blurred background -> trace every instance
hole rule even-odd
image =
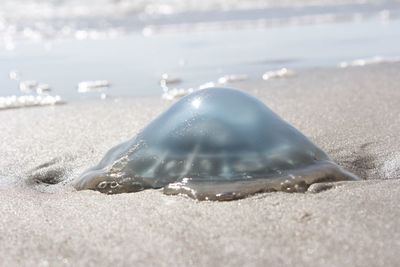
[[[282,1],[262,0],[142,0],[2,0],[0,4],[0,108],[4,108],[57,103],[90,99],[105,99],[122,97],[161,96],[167,99],[175,99],[192,91],[210,86],[231,84],[249,80],[266,82],[296,75],[303,69],[324,68],[343,68],[398,61],[400,54],[400,1],[390,0],[363,1],[345,0],[288,0]]]

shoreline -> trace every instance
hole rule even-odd
[[[56,40],[43,40],[37,43],[26,42],[17,46],[14,51],[0,51],[0,71],[7,75],[0,76],[0,83],[3,89],[0,108],[3,102],[14,101],[12,96],[27,95],[22,101],[39,102],[68,102],[81,99],[150,95],[162,94],[161,80],[166,76],[174,82],[169,84],[171,89],[183,90],[196,89],[212,82],[216,84],[219,80],[235,76],[252,83],[257,80],[261,81],[268,73],[286,69],[293,72],[301,72],[307,68],[345,67],[395,61],[399,61],[400,55],[396,45],[400,39],[400,35],[397,30],[400,26],[400,20],[396,19],[381,20],[379,17],[359,22],[335,23],[324,23],[306,26],[292,25],[262,29],[251,29],[197,32],[153,35],[148,37],[138,33],[108,39]],[[82,34],[90,34],[89,30],[84,30]],[[103,53],[106,51],[116,51],[112,53]],[[48,93],[51,97],[45,99]]]

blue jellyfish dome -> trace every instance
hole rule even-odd
[[[225,88],[210,88],[195,92],[179,100],[130,140],[112,148],[98,164],[84,173],[75,183],[76,189],[90,189],[108,193],[134,192],[149,188],[164,188],[164,194],[185,194],[197,199],[226,200],[241,198],[254,193],[272,191],[304,192],[311,183],[330,181],[358,179],[357,177],[339,167],[321,150],[295,128],[283,120],[260,101],[247,93],[238,90]]]

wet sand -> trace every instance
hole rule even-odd
[[[2,140],[0,158],[0,202],[0,253],[2,266],[132,266],[149,266],[226,265],[239,266],[397,266],[400,246],[400,211],[397,206],[400,199],[400,117],[399,64],[381,64],[371,66],[340,69],[301,70],[296,77],[266,81],[250,81],[231,84],[258,97],[283,118],[295,126],[331,156],[338,163],[362,177],[365,181],[345,183],[335,188],[314,194],[267,193],[232,202],[199,202],[180,196],[165,196],[158,190],[147,190],[143,192],[110,196],[88,191],[75,192],[69,185],[71,179],[100,160],[103,154],[112,146],[131,137],[171,103],[155,97],[115,99],[75,102],[60,106],[0,111],[0,136]],[[37,177],[50,177],[52,173],[68,180],[55,185],[37,185],[29,182],[28,175],[33,173]],[[34,173],[30,170],[49,162],[48,167]]]

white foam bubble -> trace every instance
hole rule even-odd
[[[19,72],[16,70],[12,70],[9,72],[9,76],[10,80],[12,80],[16,81],[20,80],[20,76],[21,77]]]
[[[219,78],[218,81],[219,84],[224,84],[232,82],[244,81],[248,79],[248,75],[244,74],[231,74],[229,75],[225,75]]]
[[[101,92],[107,89],[111,86],[111,82],[107,80],[97,80],[93,81],[83,81],[78,84],[78,89],[77,89],[79,93],[97,92]]]
[[[379,56],[376,56],[372,57],[357,59],[349,61],[344,61],[339,63],[338,66],[340,68],[357,67],[361,67],[365,66],[370,65],[385,63],[393,63],[398,62],[400,61],[400,57],[391,57],[391,58]]]
[[[178,77],[174,77],[168,74],[169,73],[163,73],[160,80],[160,85],[163,87],[173,84],[178,84],[182,82],[182,81],[183,80]]]
[[[24,81],[21,81],[19,84],[19,88],[21,92],[25,93],[29,93],[36,90],[37,85],[38,87],[38,82],[34,80],[28,80]]]
[[[19,96],[13,95],[14,96],[10,96],[0,97],[0,110],[4,109],[21,108],[25,107],[42,106],[56,105],[65,103],[61,98],[60,96],[56,95],[57,96],[45,95],[23,95]]]
[[[211,81],[206,82],[200,85],[196,88],[191,87],[189,88],[170,88],[168,87],[168,83],[162,80],[161,80],[160,84],[163,91],[162,98],[166,100],[173,100],[178,99],[190,94],[199,90],[202,90],[207,88],[216,87],[220,85],[224,85],[229,82],[234,82],[246,80],[248,79],[248,75],[246,74],[229,74],[219,78],[217,82]],[[165,74],[164,79],[168,79],[169,76]],[[179,82],[181,81],[180,79]]]
[[[294,74],[296,73],[292,70],[285,68],[281,68],[281,69],[270,71],[265,72],[262,77],[264,81],[265,80],[269,80],[272,79],[288,77],[296,75]]]
[[[196,91],[196,89],[190,88],[175,88],[169,89],[167,88],[162,95],[162,98],[166,100],[173,100],[178,99],[187,95],[195,91]]]

